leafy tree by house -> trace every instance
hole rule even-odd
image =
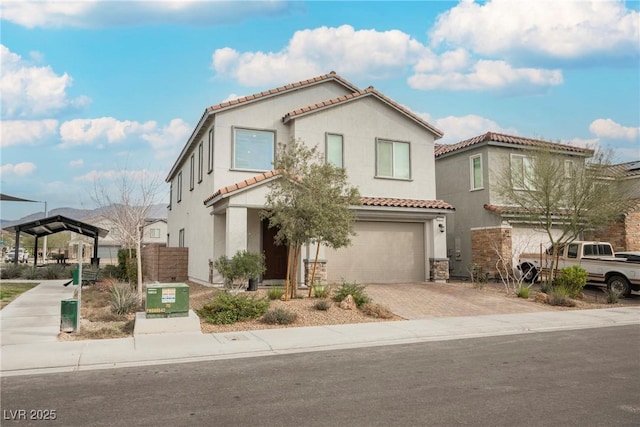
[[[560,248],[581,236],[584,231],[612,222],[629,207],[629,202],[623,186],[617,185],[620,178],[610,173],[611,152],[586,150],[587,158],[584,163],[576,158],[572,159],[558,151],[550,142],[545,148],[524,150],[518,158],[503,158],[503,167],[496,171],[496,191],[506,205],[514,207],[528,224],[546,232],[552,247],[552,258],[546,283],[550,285],[553,281]]]
[[[266,207],[261,216],[268,219],[270,227],[277,227],[276,243],[287,245],[288,258],[285,288],[285,299],[296,296],[296,277],[299,266],[301,246],[314,242],[336,248],[350,245],[355,215],[350,206],[361,204],[358,190],[348,184],[346,173],[343,169],[324,162],[316,147],[309,148],[300,140],[293,140],[286,144],[279,144],[274,167],[281,177],[274,181],[267,196]]]
[[[152,175],[146,171],[135,172],[123,170],[119,172],[112,186],[97,181],[94,187],[93,200],[99,208],[103,217],[115,225],[119,231],[118,235],[114,237],[123,249],[129,249],[129,258],[135,256],[137,273],[136,277],[138,298],[142,300],[142,274],[141,251],[144,225],[152,206],[157,202],[161,181],[157,175]]]

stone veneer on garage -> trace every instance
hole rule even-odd
[[[622,216],[617,221],[606,228],[589,233],[585,233],[585,240],[596,240],[610,242],[616,252],[627,251],[640,251],[640,204],[632,210]]]

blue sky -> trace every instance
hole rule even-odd
[[[372,86],[444,131],[443,143],[453,143],[490,131],[615,150],[616,161],[640,160],[640,2],[607,1],[533,1],[521,0],[409,2],[361,1],[355,2],[141,1],[1,1],[0,50],[1,136],[0,169],[3,193],[46,202],[49,210],[61,207],[95,208],[91,195],[96,184],[106,188],[123,173],[154,176],[162,181],[207,106],[333,71],[362,88]],[[9,220],[45,210],[43,204],[2,202],[0,217]],[[165,186],[163,202],[169,197]]]

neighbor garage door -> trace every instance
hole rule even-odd
[[[384,283],[425,281],[425,260],[424,223],[366,222],[362,221],[355,224],[357,235],[352,238],[352,243],[351,247],[335,250],[327,249],[327,274],[329,282],[339,282],[343,279],[347,281],[356,281],[360,283]]]

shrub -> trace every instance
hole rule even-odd
[[[326,311],[330,309],[332,304],[328,299],[320,299],[315,302],[314,306],[317,310]]]
[[[267,295],[270,300],[278,300],[284,295],[284,291],[282,287],[276,286],[277,287],[273,287],[268,290]]]
[[[226,289],[239,289],[245,286],[249,280],[257,278],[266,271],[264,254],[245,251],[239,251],[230,259],[224,255],[215,260],[214,266],[224,279]]]
[[[50,280],[54,280],[63,278],[67,277],[69,273],[60,265],[47,265],[43,272],[43,278]]]
[[[265,314],[269,307],[269,303],[268,299],[264,298],[249,297],[241,294],[233,294],[226,292],[220,292],[212,302],[203,306],[198,312],[208,323],[219,324],[231,324],[240,321],[255,319]]]
[[[123,315],[131,312],[138,306],[138,298],[137,294],[131,286],[127,283],[115,283],[110,290],[110,302],[111,312],[118,315]]]
[[[125,280],[125,278],[119,266],[115,265],[108,264],[101,268],[101,275],[106,278],[112,278],[120,280]]]
[[[571,307],[575,306],[575,302],[571,300],[569,296],[570,294],[569,290],[562,286],[554,286],[548,298],[548,304],[555,306],[562,306]]]
[[[39,274],[38,270],[34,267],[29,267],[24,270],[23,275],[25,279],[31,280],[35,280],[39,278]]]
[[[578,265],[575,265],[563,268],[554,282],[554,287],[563,287],[567,292],[569,297],[576,298],[582,291],[587,282],[588,275],[587,271],[582,268]]]
[[[530,288],[526,286],[519,286],[516,291],[516,293],[517,297],[525,299],[528,299],[530,294]]]
[[[272,310],[267,311],[262,318],[262,322],[269,324],[276,324],[285,325],[293,323],[296,320],[297,314],[280,307],[277,308]]]
[[[312,289],[313,289],[313,293],[316,298],[327,298],[329,294],[329,288],[323,285],[314,285]]]
[[[389,308],[383,305],[378,304],[374,303],[368,303],[363,305],[361,309],[363,312],[365,314],[372,317],[384,319],[391,319],[394,315]]]
[[[620,295],[616,290],[610,289],[612,290],[605,289],[604,291],[606,295],[606,302],[610,304],[615,304],[619,302]]]
[[[333,298],[335,302],[340,302],[344,300],[348,295],[352,296],[357,307],[359,308],[371,301],[364,291],[366,286],[353,283],[348,283],[344,282],[337,290]]]
[[[23,269],[21,265],[12,263],[4,263],[0,271],[0,278],[5,279],[14,279],[20,277]]]

